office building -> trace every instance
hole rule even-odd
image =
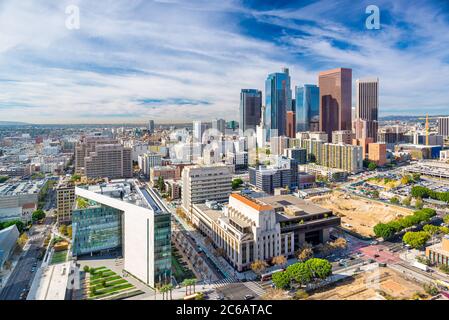
[[[75,187],[68,177],[64,178],[60,178],[60,179],[56,188],[56,204],[57,208],[56,213],[57,219],[59,223],[63,222],[62,223],[71,221],[72,216],[72,212],[75,204]]]
[[[368,147],[368,160],[375,163],[379,166],[383,166],[387,163],[387,159],[386,144],[382,143],[370,143]]]
[[[215,201],[222,202],[227,200],[232,190],[231,182],[232,180],[232,176],[229,168],[225,165],[204,166],[198,165],[184,168],[182,172],[182,208],[188,213],[190,213],[192,209],[192,205],[196,203],[203,203],[207,201]]]
[[[91,152],[95,152],[97,145],[104,144],[114,144],[118,143],[116,139],[111,138],[107,136],[97,135],[91,135],[87,136],[84,136],[76,143],[75,148],[75,159],[74,163],[75,167],[75,172],[78,174],[85,174],[85,158],[89,156]]]
[[[203,139],[203,136],[207,128],[207,125],[204,123],[200,121],[194,121],[193,124],[193,142],[196,143],[202,143]]]
[[[150,169],[150,181],[153,186],[157,182],[160,177],[165,180],[173,180],[177,179],[177,170],[175,166],[156,166]]]
[[[371,138],[363,138],[361,139],[353,139],[352,144],[353,145],[362,147],[363,158],[366,159],[368,155],[369,145],[369,144],[373,143],[373,139]]]
[[[328,133],[328,138],[327,142],[331,141],[333,131],[348,130],[352,130],[352,69],[339,68],[322,72],[319,73],[320,112],[320,126],[319,130]]]
[[[114,144],[100,144],[96,145],[94,151],[84,158],[84,173],[87,178],[102,178],[106,177],[111,179],[122,178],[131,178],[133,174],[132,159],[132,149],[123,147],[121,144],[116,143]]]
[[[363,171],[363,148],[359,146],[327,143],[323,145],[321,163],[317,163],[317,164],[332,168],[340,169],[347,172],[352,173],[357,173]]]
[[[307,84],[302,87],[295,87],[295,93],[296,97],[295,102],[296,126],[296,132],[315,131],[319,131],[319,101],[320,99],[318,86],[309,84]]]
[[[282,155],[284,152],[284,150],[290,147],[290,138],[285,136],[276,136],[278,137],[273,137],[271,138],[270,149],[270,153],[273,155]]]
[[[294,148],[290,148],[284,149],[284,151],[283,155],[288,158],[293,159],[295,159],[298,163],[299,164],[305,164],[307,161],[307,150],[303,148],[300,148],[296,147]]]
[[[378,78],[369,78],[365,79],[360,79],[356,80],[356,119],[361,120],[356,125],[356,139],[371,138],[375,142],[377,141],[378,121],[379,97],[379,82]]]
[[[449,136],[449,117],[439,117],[438,120],[438,134],[446,138],[448,138]]]
[[[249,167],[249,183],[256,188],[269,194],[273,194],[276,188],[286,188],[293,189],[297,187],[298,166],[297,162],[293,159],[278,157],[278,159],[282,159],[282,161],[270,166]]]
[[[217,130],[215,131],[221,134],[221,135],[225,135],[226,123],[227,122],[223,119],[216,119],[212,121],[212,129]]]
[[[266,94],[265,101],[265,125],[268,131],[269,137],[285,135],[286,133],[286,112],[291,111],[291,105],[292,95],[291,91],[289,70],[285,67],[281,73],[273,73],[269,75],[265,83],[265,90]]]
[[[296,134],[296,126],[295,113],[292,111],[287,111],[286,119],[286,136],[290,137],[291,138],[295,138]]]
[[[341,131],[336,131],[332,132],[332,143],[335,144],[352,144],[352,143],[354,136],[353,132],[350,130],[345,130]]]
[[[155,125],[154,120],[150,120],[148,123],[148,131],[150,134],[154,133],[155,127]]]
[[[154,288],[157,284],[165,284],[171,282],[171,215],[153,190],[141,187],[132,180],[118,180],[105,184],[80,187],[75,188],[75,195],[84,199],[83,206],[73,211],[73,255],[78,256],[87,255],[121,249],[124,259],[124,271],[133,276],[145,284]]]
[[[260,124],[261,120],[262,104],[262,92],[256,89],[242,89],[240,96],[240,116],[239,129],[243,132],[250,129],[254,130],[256,133],[256,127]]]
[[[138,157],[138,161],[139,167],[141,171],[144,175],[149,176],[151,168],[162,165],[162,156],[156,153],[147,153]]]

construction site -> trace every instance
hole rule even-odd
[[[376,269],[349,277],[336,283],[309,294],[309,300],[397,300],[426,299],[428,297],[421,285],[405,278],[399,273],[389,268],[376,268]]]
[[[335,215],[341,217],[343,228],[361,235],[365,237],[374,237],[373,227],[379,223],[386,223],[399,218],[413,214],[413,211],[402,207],[386,204],[374,200],[346,194],[340,191],[335,191],[326,195],[314,197],[310,199],[313,203],[325,208],[332,210]]]

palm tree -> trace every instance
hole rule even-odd
[[[188,287],[190,286],[190,282],[189,279],[184,279],[182,283],[180,284],[186,288],[186,292],[185,294],[187,297],[188,293]]]

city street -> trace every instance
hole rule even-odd
[[[37,270],[41,263],[38,259],[46,236],[50,229],[51,219],[47,218],[44,224],[32,227],[30,234],[37,233],[31,236],[25,252],[23,252],[17,264],[9,277],[7,282],[0,293],[0,300],[15,300],[26,299],[26,294],[27,294],[35,275],[35,271],[32,272],[33,267]]]

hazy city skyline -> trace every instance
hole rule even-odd
[[[38,5],[32,1],[8,1],[0,5],[0,25],[3,35],[0,41],[0,120],[5,121],[19,121],[35,123],[124,123],[143,122],[143,118],[153,119],[157,122],[180,122],[220,118],[238,120],[240,92],[243,87],[262,90],[265,102],[264,81],[269,73],[277,72],[283,67],[289,68],[293,86],[318,83],[318,72],[341,67],[353,69],[353,108],[355,104],[355,79],[368,77],[379,77],[379,115],[444,114],[448,107],[446,95],[449,79],[448,49],[449,25],[448,4],[442,1],[396,1],[392,4],[385,1],[375,1],[381,12],[381,30],[367,30],[365,25],[367,1],[338,3],[331,1],[291,2],[287,5],[262,1],[192,1],[188,3],[173,1],[110,1],[99,3],[84,1],[43,1]],[[80,10],[80,30],[70,30],[65,27],[67,5],[77,5]]]

